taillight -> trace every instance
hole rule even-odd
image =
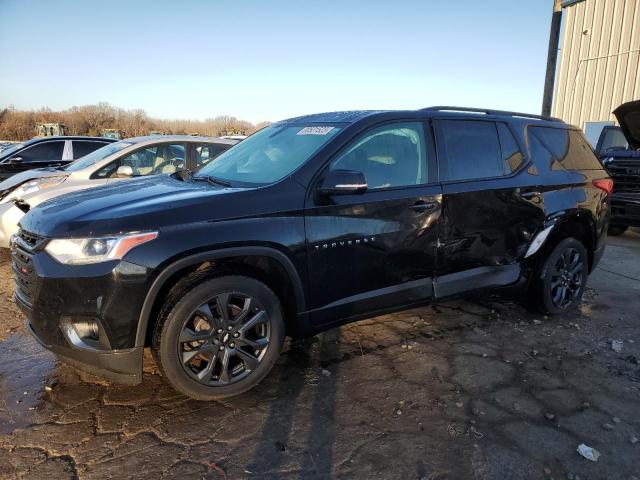
[[[602,190],[608,194],[609,195],[612,193],[614,184],[612,179],[610,178],[606,178],[608,179],[601,179],[595,180],[592,182],[595,187]]]

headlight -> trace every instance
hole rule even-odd
[[[55,186],[65,181],[67,177],[65,176],[57,176],[55,177],[44,177],[27,181],[15,189],[4,198],[1,203],[5,203],[9,201],[17,199],[34,192],[47,188]]]
[[[123,258],[129,251],[137,246],[155,239],[158,235],[158,232],[149,232],[110,237],[67,239],[54,239],[48,242],[45,249],[55,260],[61,263],[69,265],[75,265],[99,263]]]

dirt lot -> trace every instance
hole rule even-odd
[[[188,400],[164,385],[150,366],[141,387],[111,385],[59,364],[26,334],[21,316],[13,306],[8,255],[0,257],[0,478],[298,478],[509,479],[513,478],[598,479],[640,479],[640,318],[640,234],[633,232],[612,240],[603,261],[592,277],[581,311],[553,320],[530,313],[511,300],[484,296],[372,319],[326,333],[303,344],[288,345],[273,373],[255,391],[224,402],[205,403]],[[597,449],[601,455],[597,462],[588,461],[575,451],[582,442]],[[623,340],[621,352],[612,351],[612,339]]]

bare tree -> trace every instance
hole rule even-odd
[[[149,118],[143,109],[126,110],[112,106],[107,103],[99,103],[94,105],[75,106],[67,110],[55,112],[47,108],[31,111],[20,111],[13,108],[6,108],[0,111],[0,139],[11,140],[25,140],[35,136],[35,123],[61,123],[66,125],[70,134],[81,135],[100,136],[104,129],[117,129],[122,131],[126,137],[148,135],[150,131],[158,130],[168,134],[195,134],[209,136],[218,136],[230,134],[250,134],[268,124],[268,122],[262,122],[256,125],[229,115],[222,115],[200,121],[187,119],[181,120],[155,119]]]

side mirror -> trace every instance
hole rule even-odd
[[[321,195],[339,195],[360,194],[365,193],[368,187],[365,175],[361,172],[353,170],[335,170],[328,171],[324,177],[318,190]]]
[[[23,159],[19,156],[14,156],[16,157],[11,157],[8,161],[9,164],[14,164],[21,163]]]
[[[116,178],[128,178],[133,177],[134,173],[132,167],[127,165],[119,166],[116,172]]]

